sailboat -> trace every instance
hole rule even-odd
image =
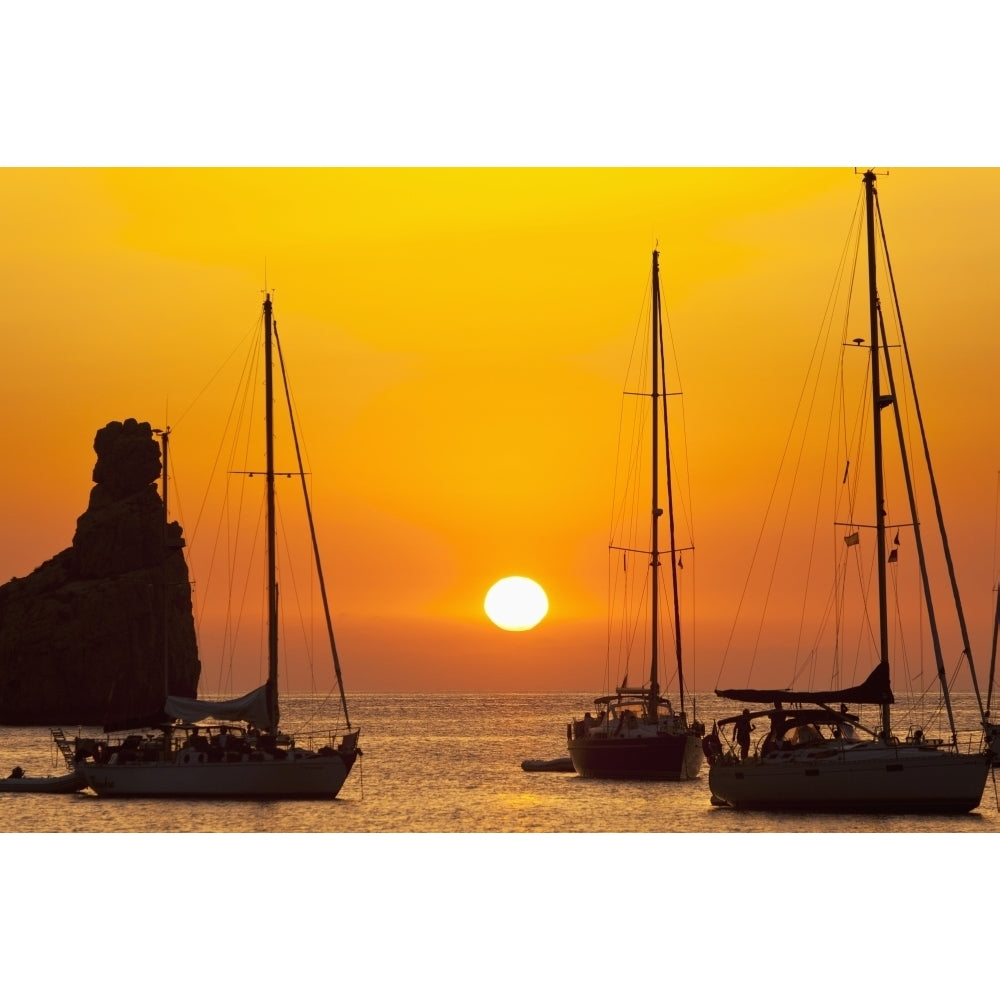
[[[877,201],[875,172],[863,173],[870,341],[861,338],[843,346],[867,349],[867,429],[871,435],[874,512],[872,523],[855,518],[837,525],[848,551],[859,553],[861,532],[873,526],[878,599],[877,616],[867,631],[879,661],[861,684],[817,690],[765,689],[717,689],[720,698],[766,706],[718,719],[705,750],[710,760],[709,781],[713,804],[746,809],[891,813],[964,813],[979,807],[990,761],[979,736],[962,746],[955,725],[916,502],[912,469],[905,445],[900,402],[906,386],[895,378],[876,277],[876,218],[885,243]],[[919,586],[932,638],[942,701],[949,719],[950,739],[929,736],[922,728],[912,727],[900,736],[892,732],[891,708],[896,701],[891,687],[888,566],[897,562],[897,547],[889,551],[889,538],[898,547],[900,527],[888,521],[882,414],[893,414],[900,448],[900,465],[920,571]],[[964,647],[974,681],[976,678],[925,438],[923,450]],[[745,733],[739,752],[725,747],[722,743],[730,726]],[[901,352],[907,363],[910,391],[915,395],[905,338],[900,321]],[[877,721],[868,726],[861,723],[861,706],[873,706]],[[767,731],[751,753],[751,728]],[[891,266],[888,271],[894,300]]]
[[[96,794],[105,797],[144,796],[158,797],[281,798],[310,799],[334,798],[339,793],[360,754],[358,729],[351,726],[331,620],[294,421],[292,427],[310,532],[343,715],[343,730],[293,735],[281,731],[279,710],[278,605],[275,486],[273,353],[275,343],[281,358],[269,293],[263,304],[265,387],[265,453],[268,673],[266,683],[243,697],[221,701],[166,696],[162,724],[146,732],[135,732],[110,740],[77,740],[77,771]],[[163,489],[166,510],[166,434],[164,438]]]
[[[629,556],[642,557],[648,564],[648,631],[650,664],[647,685],[629,687],[626,677],[614,692],[594,699],[596,715],[589,713],[567,725],[568,750],[575,772],[586,778],[653,780],[683,780],[697,778],[703,759],[701,744],[704,726],[693,719],[689,724],[685,708],[678,573],[680,553],[676,547],[673,488],[666,406],[666,385],[658,249],[652,252],[651,333],[651,388],[647,394],[651,403],[651,507],[648,516],[648,545],[641,549],[612,541],[608,551],[626,564]],[[661,693],[660,672],[661,587],[660,556],[670,557],[673,606],[673,630],[679,694],[679,710]],[[669,547],[665,552],[660,547],[660,522],[664,512],[661,503],[660,471],[665,462],[667,503]]]

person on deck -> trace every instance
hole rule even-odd
[[[734,728],[734,738],[740,748],[741,760],[745,761],[748,759],[751,740],[751,734],[753,727],[748,709],[744,709],[741,716],[736,722]]]
[[[776,749],[781,749],[783,745],[785,714],[779,702],[775,709],[769,713],[770,723],[770,730],[768,736],[769,745]]]

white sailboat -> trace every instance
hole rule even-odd
[[[874,523],[854,519],[839,524],[848,548],[857,552],[860,534],[873,527],[878,598],[877,618],[870,630],[878,663],[861,685],[823,690],[758,689],[717,690],[720,697],[767,706],[718,720],[705,751],[710,760],[709,783],[714,804],[746,809],[896,813],[962,813],[975,809],[981,801],[990,762],[978,736],[962,744],[955,726],[909,460],[906,451],[899,401],[905,387],[895,378],[876,278],[875,226],[878,215],[874,171],[864,173],[870,341],[858,337],[852,345],[869,351],[867,426],[872,434]],[[950,737],[931,738],[919,727],[897,736],[892,730],[890,708],[895,701],[890,681],[889,604],[887,566],[896,562],[896,551],[889,552],[889,535],[905,526],[888,524],[883,452],[883,414],[893,414],[901,455],[900,462],[920,571],[920,585],[932,638],[942,702],[948,717]],[[943,560],[947,565],[965,652],[974,679],[969,643],[925,439],[923,446],[941,537]],[[748,727],[767,721],[766,734],[751,753],[748,738],[739,752],[722,745],[729,726]],[[878,706],[878,722],[862,726],[860,714],[847,706]],[[909,367],[909,355],[900,321],[901,352]],[[911,373],[908,388],[915,396]]]
[[[595,714],[570,722],[567,728],[568,751],[574,768],[580,775],[588,778],[654,780],[689,780],[697,777],[703,762],[701,740],[705,727],[694,719],[689,723],[685,706],[678,572],[680,554],[676,547],[670,445],[666,415],[666,393],[658,251],[652,251],[650,389],[642,394],[651,400],[651,506],[647,515],[648,545],[638,549],[625,541],[609,545],[613,558],[645,562],[649,596],[648,612],[649,672],[647,685],[628,687],[627,679],[612,693],[595,698]],[[679,698],[677,711],[662,693],[660,670],[661,593],[660,556],[670,559],[674,648]],[[666,504],[669,549],[660,548],[660,521],[664,513],[660,482],[661,466],[666,478]],[[625,627],[634,635],[634,622]]]
[[[268,673],[266,683],[244,697],[220,702],[166,697],[165,719],[155,732],[134,733],[105,741],[79,741],[77,771],[98,796],[274,798],[333,798],[339,793],[359,755],[359,730],[351,726],[327,600],[301,458],[297,477],[301,480],[343,716],[343,730],[291,735],[280,730],[279,687],[274,436],[273,346],[278,336],[272,318],[272,301],[267,294],[263,307],[265,384],[267,585],[267,619]],[[164,505],[166,509],[166,434],[164,438]],[[293,421],[292,436],[298,453],[298,440]]]

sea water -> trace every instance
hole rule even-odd
[[[522,760],[566,757],[566,725],[592,706],[593,693],[474,694],[359,694],[350,698],[351,724],[360,726],[363,754],[336,801],[316,802],[257,802],[100,799],[90,791],[68,795],[6,794],[0,796],[0,832],[184,832],[271,833],[614,833],[863,832],[994,833],[1000,831],[997,790],[990,775],[979,809],[964,816],[882,816],[738,812],[711,806],[707,763],[697,780],[682,782],[616,782],[584,779],[572,773],[523,771]],[[59,773],[64,767],[47,728],[0,727],[0,770],[5,775],[19,765],[30,775]],[[337,703],[299,695],[283,701],[283,727],[292,731],[299,721],[323,728],[337,710]],[[954,712],[963,745],[972,746],[979,738],[976,703],[970,694],[954,695]],[[684,706],[705,722],[736,713],[740,706],[700,694]],[[903,702],[894,708],[894,719],[903,725],[910,708]],[[946,720],[939,709],[935,720],[939,732]]]

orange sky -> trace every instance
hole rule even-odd
[[[606,548],[620,396],[655,241],[659,242],[664,293],[683,383],[695,532],[697,621],[687,675],[698,689],[746,682],[744,637],[722,659],[785,434],[861,186],[852,169],[78,169],[0,171],[0,252],[6,285],[1,404],[5,468],[0,577],[22,576],[69,544],[91,486],[95,429],[126,416],[172,425],[179,517],[189,538],[223,409],[204,389],[257,319],[266,270],[308,447],[314,495],[348,690],[592,690],[603,682],[606,635]],[[1000,174],[996,170],[905,168],[880,178],[879,191],[895,274],[981,677],[988,664],[1000,434],[995,416],[998,292],[991,275],[1000,215]],[[504,633],[486,620],[481,603],[490,583],[511,573],[531,576],[549,592],[550,616],[532,632]],[[755,667],[753,683],[786,683],[787,671]],[[212,636],[204,634],[204,679],[217,678]],[[194,544],[189,551],[196,587],[207,571]]]

